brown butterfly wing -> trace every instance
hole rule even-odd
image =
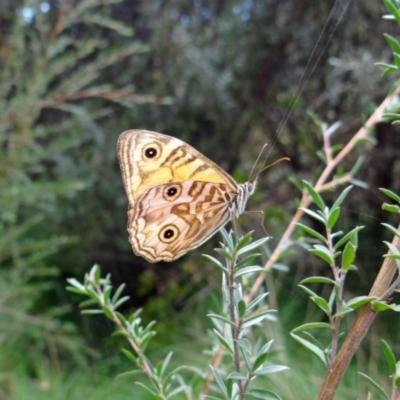
[[[162,261],[171,261],[180,257],[189,251],[199,246],[218,231],[222,226],[232,218],[228,205],[232,193],[227,192],[227,186],[223,184],[208,183],[195,181],[185,181],[185,182],[157,185],[144,192],[133,206],[128,210],[128,230],[130,234],[130,241],[136,254],[142,256],[151,262]]]
[[[236,186],[236,182],[224,170],[192,147],[179,139],[158,133],[144,130],[130,130],[122,133],[118,141],[118,156],[126,192],[130,203],[133,204],[140,195],[149,188],[155,185],[171,182],[197,181],[226,184],[233,191]]]
[[[125,189],[129,200],[128,219],[128,231],[134,252],[151,262],[162,261],[171,261],[202,244],[232,218],[230,207],[231,198],[237,193],[238,185],[224,170],[189,145],[176,138],[154,132],[143,130],[130,130],[122,133],[118,141],[118,155]]]

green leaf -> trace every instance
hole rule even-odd
[[[389,310],[397,312],[400,312],[400,305],[393,304],[389,304],[382,301],[375,301],[373,302],[372,303],[372,309],[377,312],[381,312],[384,311]]]
[[[251,326],[259,324],[263,321],[271,314],[276,313],[276,310],[267,310],[260,312],[250,316],[251,317],[244,318],[243,323],[243,328],[247,328]]]
[[[317,256],[326,262],[331,266],[332,266],[335,264],[333,258],[332,258],[329,250],[326,246],[318,245],[314,245],[314,248],[309,250],[311,253]]]
[[[342,306],[338,312],[334,314],[333,318],[341,318],[346,315],[354,311],[353,308],[348,307],[344,306]]]
[[[140,382],[137,381],[133,383],[141,387],[154,396],[154,399],[160,399],[160,398],[157,393],[158,392],[154,392],[156,391],[150,389],[149,387],[144,384]]]
[[[340,207],[340,206],[347,196],[352,189],[353,187],[352,185],[343,190],[343,191],[341,194],[332,206],[331,209],[336,209],[334,208]]]
[[[390,374],[393,375],[395,374],[397,369],[396,366],[396,360],[394,354],[389,345],[386,341],[382,340],[381,340],[383,352],[384,354],[389,367]]]
[[[114,317],[112,311],[106,306],[102,306],[102,310],[104,314],[108,319],[113,320],[114,320]]]
[[[267,293],[262,293],[262,294],[258,296],[254,299],[248,304],[247,309],[249,311],[251,310],[264,299],[269,295],[269,292],[265,292]]]
[[[216,382],[220,389],[222,393],[225,397],[227,399],[229,399],[227,389],[225,384],[222,378],[216,369],[211,366],[210,367],[211,369],[215,378]]]
[[[246,363],[247,368],[248,370],[252,370],[251,351],[251,347],[250,342],[246,339],[244,338],[240,338],[242,339],[238,339],[238,342],[242,352],[243,357]]]
[[[241,299],[238,303],[238,314],[239,318],[243,318],[246,312],[246,305],[245,301]]]
[[[315,219],[321,222],[325,225],[326,225],[326,218],[325,218],[319,214],[313,211],[306,208],[300,208],[300,210],[305,211],[303,212]]]
[[[245,352],[250,358],[251,354],[251,345],[249,340],[245,338],[241,338],[237,340],[237,341],[243,352]]]
[[[130,351],[126,349],[122,348],[121,350],[122,352],[128,359],[136,364],[137,364],[137,357]]]
[[[113,308],[116,309],[122,305],[124,303],[130,299],[130,296],[125,296],[121,298],[118,301],[113,304]]]
[[[354,235],[358,234],[359,231],[365,227],[361,226],[355,228],[349,232],[338,241],[334,246],[334,248],[335,250],[345,243],[349,241]]]
[[[345,303],[345,306],[349,307],[354,310],[366,304],[370,303],[374,300],[376,300],[376,297],[362,296],[357,296],[350,300]]]
[[[167,394],[166,399],[170,399],[174,397],[175,395],[179,393],[187,390],[187,388],[185,384],[184,386],[180,386],[168,393],[168,396]],[[164,400],[164,398],[160,398],[163,400]]]
[[[394,382],[397,388],[398,387],[400,386],[400,362],[399,360],[396,364],[396,378]]]
[[[226,273],[228,273],[228,272],[227,268],[224,267],[220,261],[213,257],[207,254],[202,254],[203,258],[204,257],[220,269]]]
[[[384,75],[387,75],[394,72],[398,72],[396,71],[398,70],[395,65],[391,64],[384,63],[378,62],[374,64],[376,65],[385,68]]]
[[[86,294],[86,290],[85,286],[80,283],[79,281],[74,278],[69,278],[68,277],[67,282],[75,288],[71,288],[71,289],[75,289],[80,291],[81,292],[83,293],[76,292],[76,293],[81,294]],[[68,290],[72,291],[74,290],[71,290],[67,287]]]
[[[384,257],[393,256],[400,256],[400,251],[397,249],[398,248],[391,243],[386,241],[383,241],[389,248],[391,252],[391,254],[385,254]]]
[[[323,298],[319,296],[315,296],[311,298],[325,313],[329,315],[331,314],[331,310],[329,305],[327,301]]]
[[[324,212],[326,207],[321,197],[311,184],[304,180],[302,181],[306,189],[312,198],[314,202],[322,212]]]
[[[328,229],[332,229],[336,223],[340,215],[340,208],[338,207],[331,210],[328,215],[327,221],[327,225]]]
[[[229,318],[222,315],[213,313],[208,313],[207,316],[212,319],[216,319],[221,321],[229,325],[234,325],[234,324]]]
[[[400,68],[400,55],[395,53],[393,55],[394,61],[398,69]]]
[[[251,265],[255,259],[259,257],[262,254],[260,253],[254,253],[246,257],[240,261],[236,263],[235,267],[238,271],[243,265]]]
[[[400,213],[400,207],[398,206],[385,203],[383,203],[382,206],[382,210],[389,212],[396,213]]]
[[[384,37],[385,37],[389,45],[393,51],[393,52],[400,53],[400,43],[392,36],[384,33]]]
[[[251,369],[255,370],[260,367],[261,367],[264,362],[268,359],[269,355],[269,353],[261,353],[256,359],[253,364],[253,368]]]
[[[279,372],[284,370],[288,370],[289,369],[287,366],[279,365],[274,365],[265,367],[259,369],[254,372],[254,375],[258,376],[270,374]]]
[[[166,375],[167,369],[173,354],[172,350],[171,352],[168,353],[161,365],[160,376],[160,377],[164,377]]]
[[[384,3],[389,12],[391,13],[398,23],[400,23],[400,14],[397,6],[394,4],[397,4],[389,0],[384,0]]]
[[[214,251],[221,255],[226,259],[229,261],[233,261],[233,257],[232,256],[227,250],[219,248],[215,248]],[[207,255],[203,254],[203,256],[207,257]]]
[[[269,353],[271,347],[273,343],[273,339],[269,341],[258,351],[258,353],[256,354],[261,355],[259,354]]]
[[[384,223],[380,224],[384,226],[388,229],[396,236],[400,238],[400,234],[399,230],[398,230],[392,226],[388,224]]]
[[[307,287],[300,284],[298,286],[304,290],[310,297],[317,297],[318,295],[310,289]]]
[[[381,191],[387,196],[398,203],[400,203],[400,196],[395,193],[394,192],[384,188],[379,188],[380,192]]]
[[[336,285],[336,282],[333,280],[332,279],[320,276],[315,276],[307,278],[306,278],[299,283],[324,283]]]
[[[361,376],[369,382],[385,399],[389,400],[389,396],[387,395],[385,391],[380,385],[367,375],[363,373],[359,372],[360,377]]]
[[[313,229],[305,225],[300,223],[296,223],[296,225],[309,234],[315,237],[321,241],[326,244],[328,243],[326,238],[322,235]]]
[[[72,287],[68,287],[70,286],[66,287],[66,290],[72,293],[74,293],[80,295],[86,295],[86,290],[79,289]]]
[[[91,287],[86,289],[86,294],[89,296],[99,304],[103,303],[102,302],[100,297],[96,291]]]
[[[232,354],[233,354],[233,349],[226,339],[215,329],[213,329],[214,332],[216,336],[218,341]]]
[[[100,281],[101,276],[101,272],[99,267],[96,263],[96,265],[94,265],[89,274],[92,280],[97,283]]]
[[[248,379],[248,376],[238,372],[233,372],[228,375],[227,379],[246,380]]]
[[[326,366],[327,366],[327,361],[324,352],[319,348],[315,345],[313,344],[309,341],[291,332],[290,334],[293,338],[295,340],[301,344],[311,352]]]
[[[109,304],[110,297],[111,297],[112,288],[113,287],[109,286],[106,288],[105,289],[103,293],[103,300],[104,304]]]
[[[236,245],[236,235],[231,231],[229,234],[225,228],[221,228],[220,231],[219,231],[222,236],[224,241],[228,247],[228,248],[233,249]],[[233,242],[235,239],[235,243]]]
[[[125,282],[118,287],[114,293],[114,294],[111,301],[112,301],[113,304],[118,300],[121,295],[122,292],[126,285]],[[129,297],[128,298],[129,300]]]
[[[253,388],[255,389],[250,389],[247,394],[257,399],[268,400],[282,400],[282,398],[280,397],[275,393],[269,390],[260,388]]]
[[[343,251],[342,256],[341,268],[344,272],[348,271],[350,266],[353,262],[355,258],[356,251],[356,247],[349,241],[346,245]]]
[[[333,329],[331,325],[327,323],[320,322],[316,322],[314,323],[309,323],[299,326],[292,330],[293,333],[298,332],[314,329],[327,329],[331,330]]]
[[[243,268],[239,270],[235,273],[235,278],[248,274],[251,274],[257,272],[267,272],[264,268],[257,265],[255,266],[251,266]]]
[[[252,238],[252,232],[249,232],[239,240],[239,242],[236,247],[236,250],[240,250],[242,248],[246,246],[251,242]]]
[[[400,114],[396,113],[392,113],[388,112],[389,113],[384,113],[382,116],[382,118],[384,118],[388,120],[389,121],[393,120],[398,119],[400,118]],[[384,190],[386,190],[385,188]]]
[[[249,252],[263,245],[270,239],[269,237],[265,237],[255,241],[256,242],[251,243],[248,245],[244,247],[237,252],[237,256],[239,256],[247,252]]]

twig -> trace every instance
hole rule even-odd
[[[337,184],[338,180],[334,179],[330,182],[326,182],[333,171],[342,160],[354,149],[357,144],[357,142],[367,137],[370,129],[375,125],[382,120],[382,115],[387,107],[394,98],[400,94],[400,86],[394,92],[387,96],[384,100],[367,121],[363,127],[357,132],[347,144],[326,166],[319,178],[315,186],[315,191],[320,192],[323,188]],[[295,214],[291,222],[282,236],[271,256],[264,266],[265,270],[269,271],[278,259],[294,231],[297,222],[300,220],[304,213],[302,210],[298,209]],[[249,293],[245,298],[246,303],[249,303],[257,293],[265,278],[265,274],[260,274],[254,283]],[[310,205],[311,200],[306,192],[303,192],[302,198],[300,204],[300,208],[306,208]]]

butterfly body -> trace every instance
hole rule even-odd
[[[162,261],[171,261],[180,257],[189,251],[199,246],[207,240],[229,221],[243,213],[248,199],[255,191],[256,181],[238,184],[224,170],[193,148],[179,139],[158,133],[142,130],[130,130],[122,133],[118,141],[118,155],[125,188],[129,200],[128,217],[128,231],[134,252],[151,262]]]

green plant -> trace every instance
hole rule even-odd
[[[103,314],[117,325],[116,334],[124,337],[130,345],[131,350],[123,349],[123,354],[148,376],[151,385],[140,382],[135,382],[147,389],[155,399],[167,399],[184,392],[188,400],[195,394],[201,398],[218,399],[217,394],[228,400],[251,398],[263,398],[280,399],[273,391],[253,385],[257,378],[287,369],[283,366],[274,364],[271,355],[272,339],[264,344],[261,337],[253,342],[255,336],[251,334],[255,327],[260,326],[274,312],[264,303],[268,293],[259,294],[248,306],[244,301],[241,280],[263,269],[259,266],[253,264],[260,254],[245,255],[265,243],[266,238],[252,243],[250,233],[238,240],[235,234],[222,231],[226,243],[216,251],[224,258],[224,263],[208,255],[207,259],[223,272],[223,303],[222,312],[208,314],[215,326],[214,337],[216,344],[211,364],[212,375],[190,366],[181,366],[170,371],[168,367],[173,353],[168,354],[166,358],[155,366],[145,355],[145,351],[155,332],[153,328],[154,322],[143,327],[139,310],[127,318],[117,311],[118,307],[127,300],[127,296],[120,298],[123,289],[122,285],[111,296],[112,288],[109,275],[102,280],[98,266],[93,267],[90,273],[86,276],[83,284],[74,279],[69,279],[69,290],[74,293],[90,297],[90,299],[81,303],[81,307],[86,308],[96,305],[100,307],[82,311],[88,314]],[[187,381],[182,373],[191,371],[198,376]],[[201,392],[196,394],[196,387],[201,387]],[[211,385],[214,377],[216,385]]]
[[[154,102],[154,98],[139,95],[131,86],[119,86],[107,82],[106,70],[129,57],[148,51],[148,47],[133,38],[129,44],[113,42],[112,37],[133,36],[133,29],[109,17],[109,5],[119,1],[60,1],[53,4],[36,0],[29,0],[1,5],[0,68],[0,286],[0,331],[5,332],[0,343],[1,362],[8,372],[21,362],[34,376],[38,361],[46,354],[58,366],[57,354],[82,363],[92,351],[87,351],[74,323],[69,322],[66,315],[70,310],[55,293],[63,262],[70,266],[72,261],[60,255],[68,249],[78,248],[82,242],[70,224],[74,200],[92,187],[97,177],[86,161],[92,157],[90,149],[96,137],[101,122],[110,112],[110,101],[129,106],[141,101]],[[19,349],[26,347],[32,351],[25,353]]]

